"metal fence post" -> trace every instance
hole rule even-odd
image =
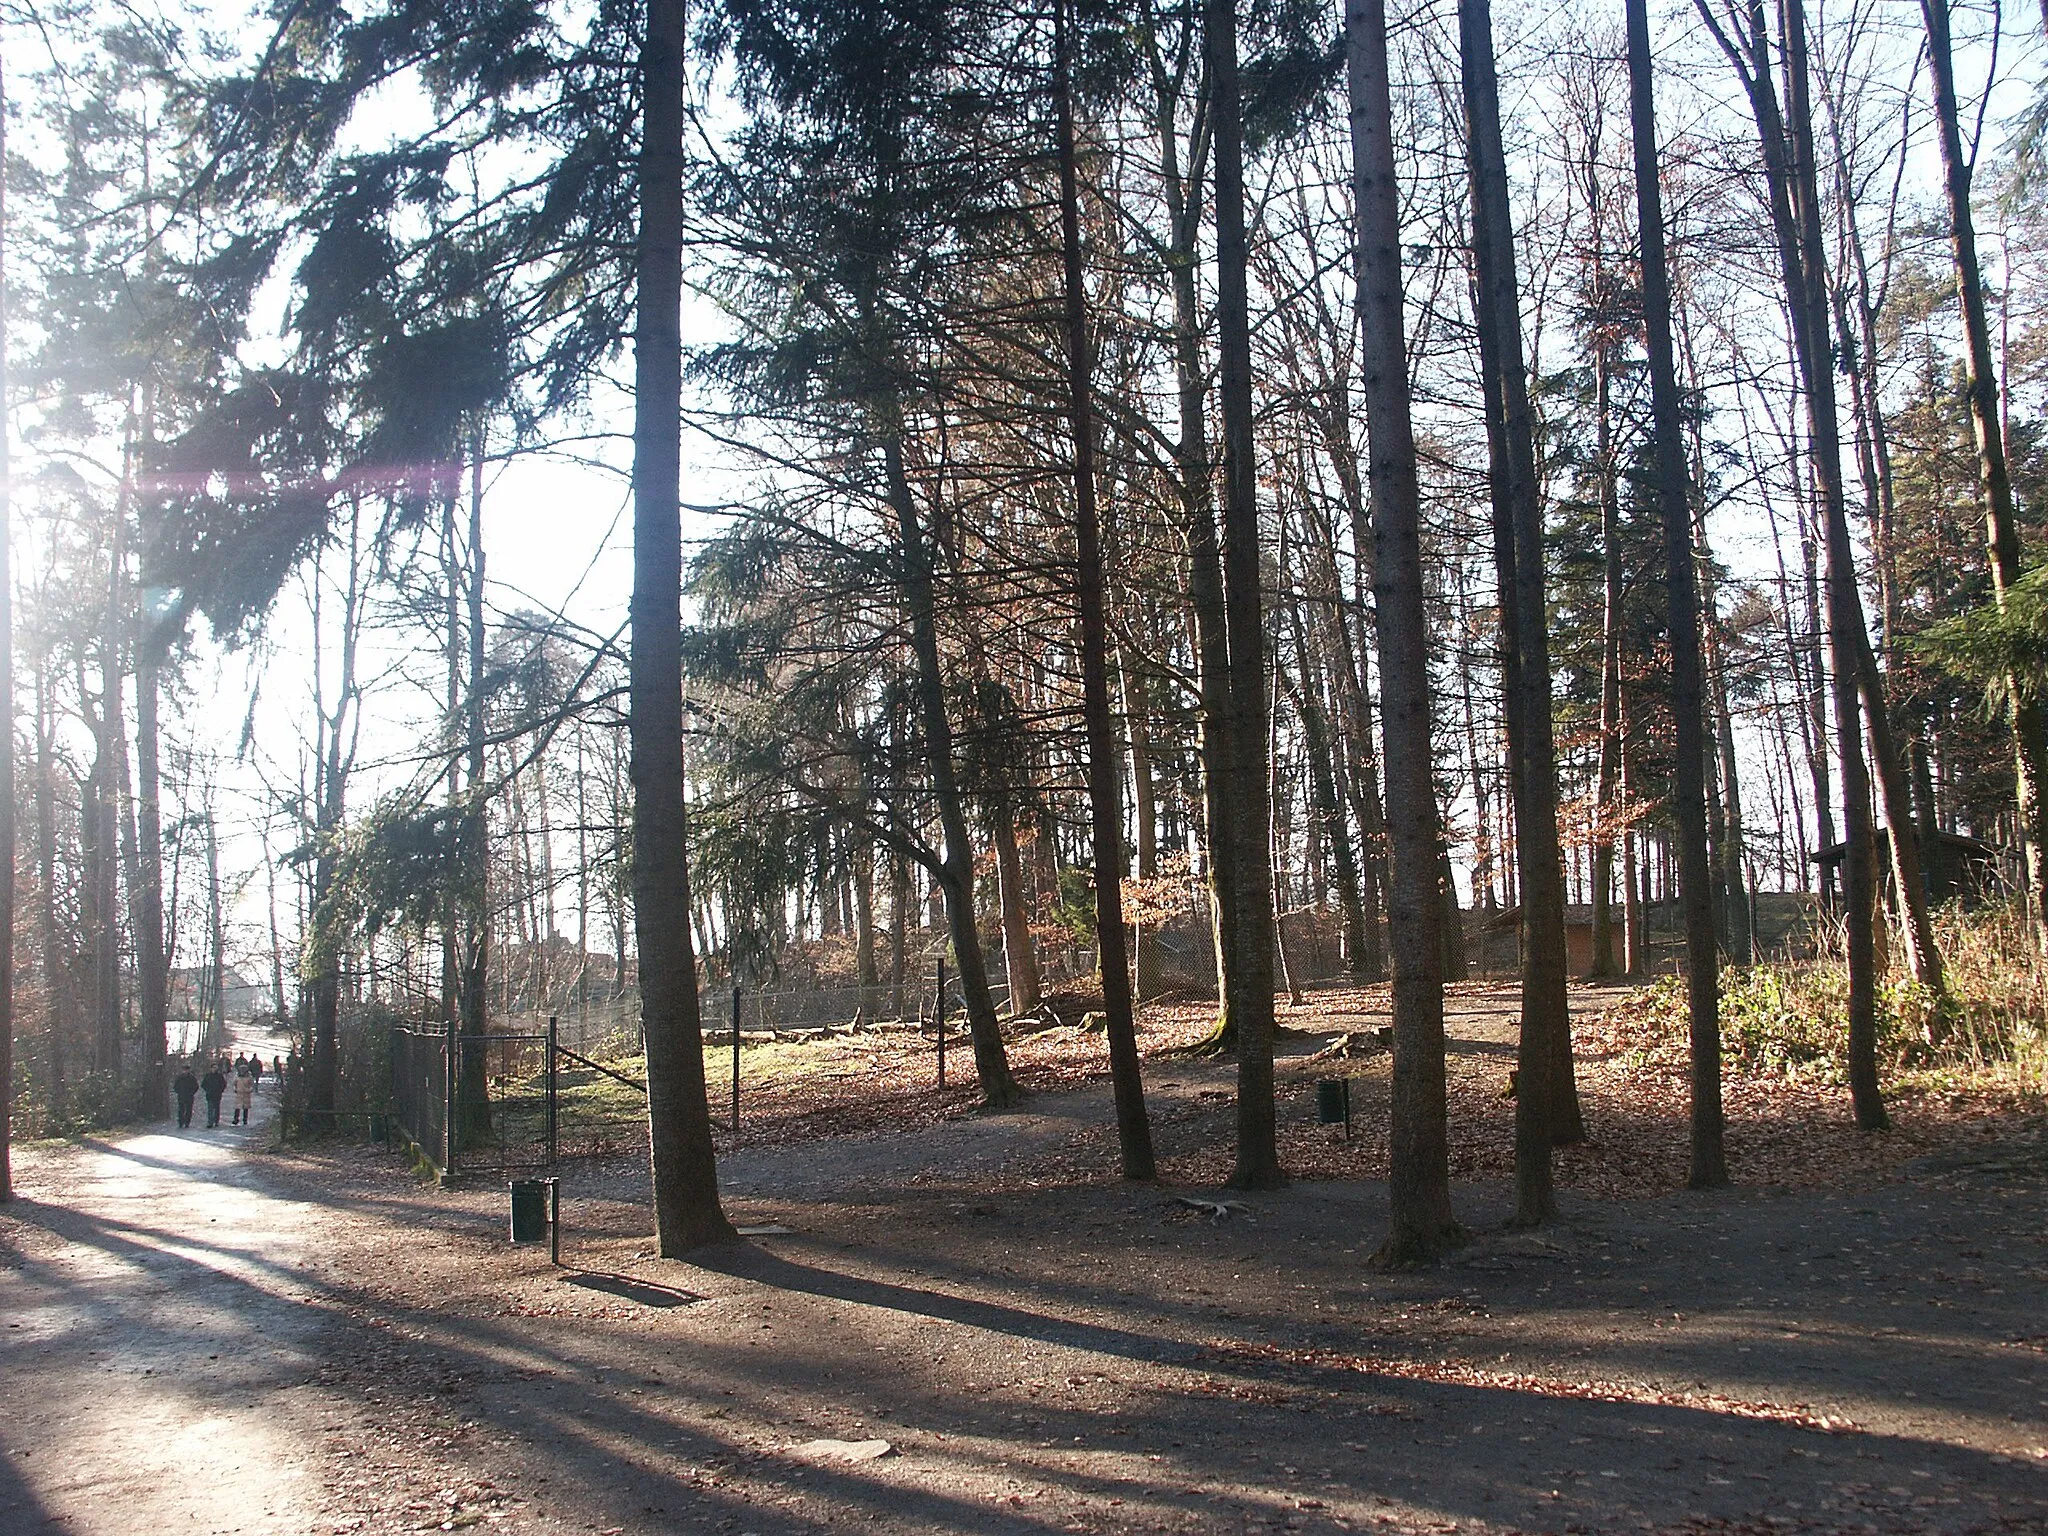
[[[943,1090],[946,1084],[946,1036],[947,1032],[944,961],[941,957],[937,962],[937,973],[935,1009],[937,1021],[937,1065],[938,1087]]]
[[[444,1147],[443,1170],[444,1176],[454,1171],[456,1140],[457,1062],[459,1045],[457,1019],[451,1018],[447,1024],[446,1041],[443,1050],[444,1061],[443,1106],[443,1143]]]
[[[740,1128],[741,1062],[740,1018],[741,1010],[741,987],[736,983],[732,990],[731,1027],[731,1109],[732,1133],[736,1142]]]
[[[548,1022],[546,1069],[546,1120],[548,1163],[551,1174],[556,1170],[558,1163],[558,1022],[556,1016],[550,1015]]]

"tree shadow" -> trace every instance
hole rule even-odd
[[[560,1278],[562,1283],[610,1295],[645,1306],[664,1309],[699,1303],[709,1299],[703,1294],[622,1274],[585,1270],[567,1270]]]

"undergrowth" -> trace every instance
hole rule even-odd
[[[1878,1052],[1882,1073],[1933,1087],[1970,1082],[2048,1096],[2048,963],[2035,947],[2023,914],[2012,906],[1969,912],[1952,905],[1935,915],[1936,938],[1946,970],[1946,998],[1913,980],[1896,955],[1878,990]],[[1810,961],[1778,960],[1721,971],[1720,1020],[1725,1064],[1743,1075],[1838,1085],[1846,1083],[1846,972],[1838,949]],[[1610,1019],[1628,1054],[1647,1064],[1672,1065],[1685,1059],[1689,1005],[1683,976],[1665,976],[1618,1007]]]

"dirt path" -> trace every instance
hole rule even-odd
[[[1363,1267],[1383,1222],[1384,1188],[1368,1182],[1302,1183],[1212,1219],[1180,1202],[1184,1189],[1041,1179],[1045,1159],[1102,1134],[1100,1090],[1036,1099],[1029,1115],[960,1121],[898,1137],[743,1152],[729,1168],[735,1215],[793,1229],[685,1266],[648,1257],[641,1209],[590,1186],[574,1200],[568,1271],[503,1242],[503,1189],[424,1190],[381,1154],[266,1155],[162,1135],[30,1161],[35,1200],[2,1229],[0,1353],[0,1531],[370,1533],[482,1527],[521,1532],[669,1533],[1274,1531],[2024,1532],[2048,1529],[2048,1147],[2038,1140],[1978,1148],[1847,1195],[1758,1189],[1620,1202],[1568,1199],[1564,1221],[1536,1236],[1503,1234],[1504,1191],[1461,1184],[1458,1203],[1477,1240],[1440,1269],[1387,1276]],[[1160,1108],[1213,1106],[1219,1070],[1192,1064],[1155,1076]],[[887,1456],[852,1462],[811,1442],[887,1440]]]
[[[254,1124],[97,1139],[38,1163],[26,1198],[12,1210],[23,1239],[0,1272],[0,1372],[7,1384],[0,1434],[0,1529],[302,1532],[309,1529],[306,1456],[283,1407],[317,1362],[322,1317],[301,1303],[307,1287],[298,1275],[315,1228],[310,1205],[287,1198],[258,1178],[243,1149],[266,1132],[277,1102],[274,1086],[258,1094]]]

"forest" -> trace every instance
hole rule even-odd
[[[643,1074],[659,1252],[724,1237],[704,1044],[729,992],[813,1001],[837,1023],[921,1018],[940,971],[987,1110],[1019,1102],[1018,1034],[1077,998],[1100,1030],[1122,1177],[1155,1176],[1142,1020],[1159,999],[1214,999],[1199,1052],[1234,1062],[1230,1184],[1277,1187],[1276,1006],[1330,984],[1389,989],[1389,1261],[1428,1260],[1455,1246],[1444,998],[1471,973],[1514,981],[1514,1220],[1553,1218],[1555,1149],[1601,1137],[1574,1080],[1580,982],[1641,983],[1684,1047],[1689,1184],[1728,1181],[1723,1061],[1766,979],[1874,1136],[1900,1073],[1978,1073],[2036,1099],[2048,1086],[2048,433],[2048,105],[2041,14],[1947,0],[1514,6],[1203,0],[972,6],[949,0],[280,1],[256,7],[74,3],[6,8],[0,714],[0,1073],[15,1139],[162,1118],[176,1061],[225,1044],[231,1007],[290,1031],[292,1108],[313,1132],[382,1102],[387,1030],[446,1031],[460,1135],[490,1139],[489,1037],[554,1017]]]

